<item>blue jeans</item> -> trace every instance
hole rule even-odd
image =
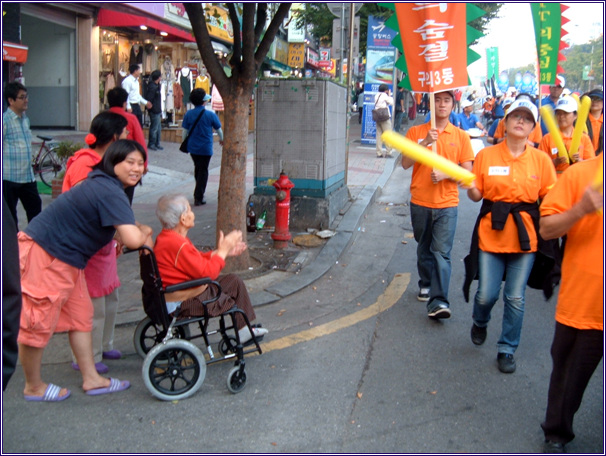
[[[405,113],[402,111],[397,111],[395,116],[394,125],[394,131],[399,133],[401,128],[402,122],[404,118]]]
[[[149,136],[148,143],[148,147],[156,147],[160,146],[161,132],[161,113],[155,113],[149,112],[150,118]]]
[[[451,252],[456,228],[458,211],[457,207],[433,209],[411,203],[411,218],[414,236],[417,243],[417,266],[420,279],[418,288],[430,288],[430,299],[427,305],[429,311],[441,302],[449,306],[448,295],[451,272]]]
[[[479,274],[478,289],[474,298],[473,321],[478,327],[486,327],[491,317],[491,311],[499,297],[503,274],[506,274],[503,296],[504,310],[501,335],[497,344],[498,353],[514,354],[519,344],[524,314],[525,292],[527,283],[535,258],[535,253],[513,253],[509,254],[503,253],[497,254],[479,250]]]

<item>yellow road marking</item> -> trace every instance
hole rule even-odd
[[[379,296],[376,302],[368,307],[352,314],[330,322],[266,343],[260,344],[264,353],[290,347],[299,343],[308,341],[334,333],[340,330],[354,325],[377,315],[392,307],[400,298],[405,291],[410,281],[410,273],[405,273],[401,274],[396,274],[391,282],[383,294]]]

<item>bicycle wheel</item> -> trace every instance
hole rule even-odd
[[[52,181],[63,168],[63,165],[60,160],[57,156],[52,150],[48,150],[42,157],[39,164],[39,172],[42,182],[46,185],[50,187],[52,186]]]

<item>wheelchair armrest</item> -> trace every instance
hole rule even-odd
[[[204,285],[212,284],[214,282],[209,278],[202,278],[180,283],[178,284],[167,286],[164,291],[167,293],[198,287]]]

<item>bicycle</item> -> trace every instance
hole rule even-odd
[[[54,138],[37,135],[43,141],[38,152],[32,159],[32,164],[34,175],[39,175],[42,182],[49,187],[52,187],[52,181],[64,167],[63,161],[59,158],[54,150],[54,145],[51,143]],[[48,141],[50,144],[46,145]]]

